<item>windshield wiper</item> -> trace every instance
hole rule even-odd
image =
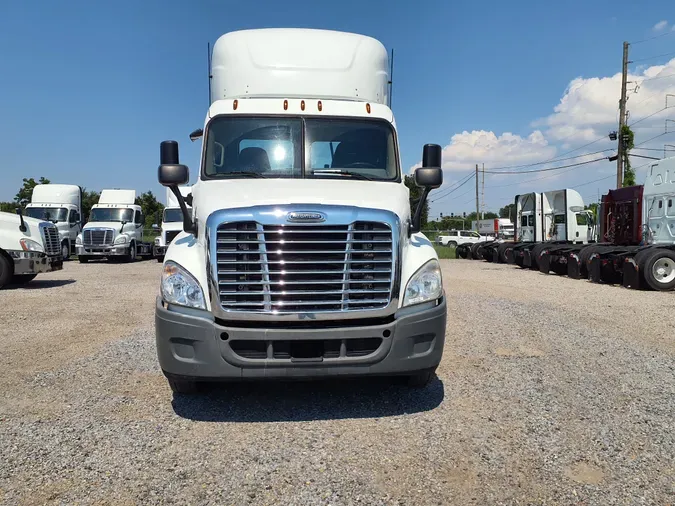
[[[260,173],[244,171],[232,171],[234,172],[230,172],[220,173],[218,177],[237,176],[249,177],[258,178],[266,178],[268,177]]]
[[[336,169],[331,170],[314,170],[313,173],[315,175],[319,174],[338,175],[344,175],[357,178],[359,179],[373,181],[374,179],[360,173],[344,170]]]

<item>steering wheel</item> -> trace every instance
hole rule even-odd
[[[354,162],[352,163],[346,164],[345,163],[344,168],[373,168],[373,169],[377,168],[376,165],[372,164],[368,162]]]

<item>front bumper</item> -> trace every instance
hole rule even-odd
[[[127,242],[126,244],[101,246],[79,245],[76,246],[77,256],[98,256],[102,257],[117,256],[124,256],[129,254],[129,248],[130,246]]]
[[[39,253],[18,251],[10,251],[9,253],[14,262],[14,275],[28,275],[63,270],[63,258],[61,255],[49,256],[43,253]]]
[[[167,250],[167,246],[163,246],[153,245],[153,256],[158,257],[165,256],[166,250]]]
[[[437,306],[395,318],[392,322],[360,327],[310,328],[247,328],[223,326],[211,320],[168,310],[158,296],[155,319],[157,352],[160,365],[166,375],[188,379],[209,380],[351,376],[408,374],[437,366],[441,360],[444,346],[447,312],[445,297]],[[372,352],[349,353],[350,345],[367,341],[382,341]],[[242,348],[246,349],[257,348],[262,357],[240,352]],[[293,356],[294,352],[287,352],[294,346],[300,348],[302,357]],[[334,350],[333,354],[305,352],[309,350],[324,350]],[[277,347],[286,351],[277,353]]]

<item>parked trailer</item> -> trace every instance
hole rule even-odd
[[[581,250],[578,261],[580,265],[579,270],[582,275],[584,266],[591,281],[622,285],[628,288],[668,291],[675,289],[675,156],[652,163],[643,187],[632,187],[611,191],[604,197],[601,212],[603,226],[602,237],[612,242],[597,246],[591,250]]]

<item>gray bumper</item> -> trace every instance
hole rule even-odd
[[[204,380],[262,378],[322,377],[407,374],[434,367],[440,363],[444,347],[446,318],[446,298],[437,306],[400,317],[389,323],[359,327],[271,329],[222,326],[211,320],[167,310],[158,296],[155,319],[157,352],[161,369],[169,376]],[[290,358],[288,353],[276,353],[276,348],[303,343],[340,351],[330,355],[307,358]],[[346,353],[351,344],[365,339],[382,341],[370,354]],[[242,344],[262,348],[262,357],[248,359],[241,351],[235,352],[233,346]]]
[[[48,256],[43,253],[35,253],[19,251],[10,251],[9,253],[14,262],[14,275],[33,274],[63,270],[63,257],[59,255],[55,256]]]
[[[167,250],[167,246],[161,246],[153,245],[153,253],[154,257],[165,256],[166,250]]]
[[[99,246],[77,245],[76,250],[78,256],[98,256],[103,257],[128,255],[130,245],[128,243],[123,245],[109,246]]]

